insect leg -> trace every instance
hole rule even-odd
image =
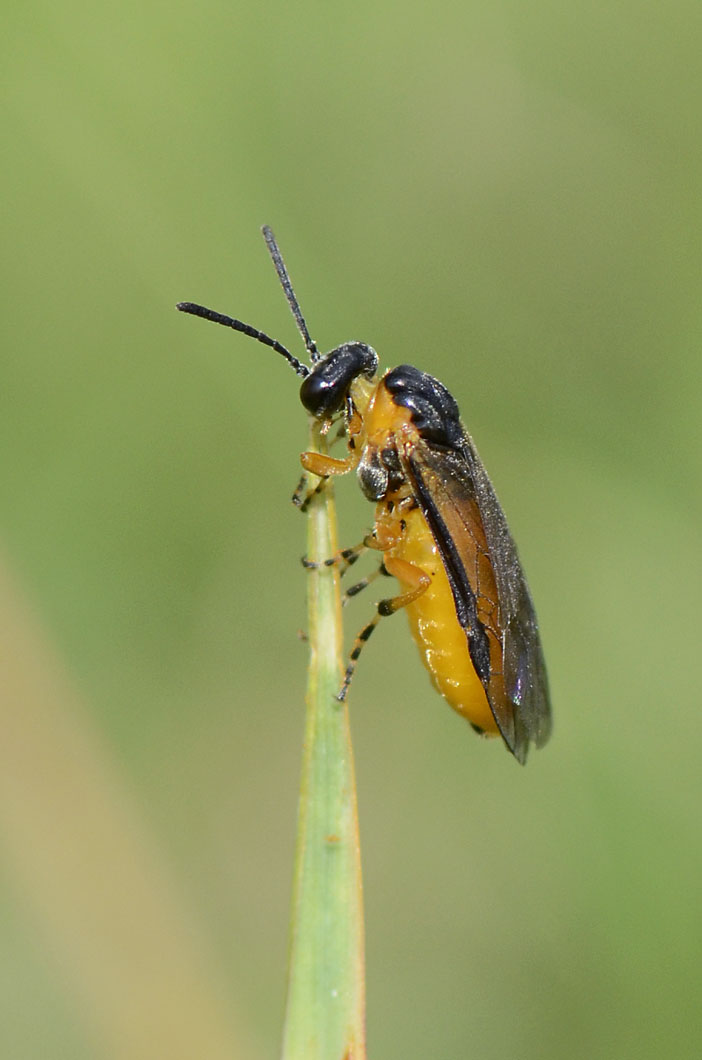
[[[341,550],[331,557],[321,562],[310,561],[305,557],[302,558],[302,565],[307,569],[316,569],[334,567],[338,567],[340,571],[340,576],[343,576],[346,572],[370,546],[368,544],[366,539],[364,541],[355,546]]]
[[[353,462],[347,459],[340,460],[319,453],[307,451],[301,454],[301,462],[305,472],[302,477],[292,497],[292,501],[302,512],[306,511],[311,501],[326,487],[329,477],[346,473],[353,467]],[[315,487],[306,490],[308,473],[318,476],[320,480]]]
[[[292,495],[291,500],[294,506],[301,507],[304,499],[308,491],[308,478],[307,473],[303,472],[295,489]]]
[[[357,583],[348,588],[342,597],[342,606],[345,606],[351,598],[355,596],[370,585],[381,575],[390,576],[384,562],[382,562],[379,567]]]
[[[395,540],[394,536],[386,542],[383,538],[378,538],[377,526],[373,531],[366,536],[359,544],[339,551],[333,556],[321,562],[310,561],[306,557],[302,557],[302,565],[307,569],[318,569],[326,567],[338,567],[342,578],[349,567],[353,565],[364,552],[370,549],[381,551],[388,549]],[[354,595],[372,581],[380,573],[388,573],[382,563],[379,570],[348,590],[347,596]]]
[[[320,479],[316,486],[311,488],[308,487],[308,476],[304,472],[292,497],[292,502],[302,513],[306,512],[310,504],[327,486],[329,480],[326,476]]]
[[[346,697],[361,651],[382,618],[390,615],[418,599],[430,586],[432,578],[423,570],[405,561],[391,557],[386,557],[383,566],[388,574],[396,578],[402,583],[410,587],[405,593],[379,601],[375,616],[359,633],[352,648],[342,686],[337,696],[338,701],[343,702]]]

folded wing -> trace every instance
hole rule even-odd
[[[530,743],[540,748],[548,739],[552,727],[547,678],[535,610],[518,555],[497,496],[470,437],[465,431],[461,442],[450,447],[435,446],[423,438],[399,454],[403,468],[434,537],[451,584],[458,619],[466,634],[472,661],[486,693],[494,718],[508,747],[520,762],[525,762]]]

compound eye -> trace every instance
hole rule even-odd
[[[328,419],[341,409],[355,379],[362,375],[371,378],[377,367],[377,355],[372,348],[364,344],[354,342],[344,344],[331,351],[320,361],[316,363],[312,371],[304,380],[300,389],[300,398],[303,405],[310,414],[319,419]]]
[[[345,388],[339,385],[339,379],[328,378],[326,373],[314,371],[304,379],[300,389],[300,400],[307,412],[318,419],[325,419],[330,417],[341,409],[345,399]]]

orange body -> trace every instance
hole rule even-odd
[[[420,510],[416,508],[405,517],[405,529],[398,542],[388,554],[423,570],[431,578],[431,584],[416,600],[406,606],[410,629],[423,663],[430,675],[432,683],[437,690],[458,713],[487,734],[498,735],[498,729],[487,699],[485,691],[476,673],[470,656],[465,632],[458,622],[453,594],[433,537]],[[400,578],[404,590],[406,583]]]
[[[465,631],[459,623],[454,599],[447,575],[433,536],[421,511],[416,505],[408,506],[409,492],[406,485],[380,502],[376,510],[376,536],[383,551],[385,568],[398,579],[405,593],[414,595],[420,572],[428,576],[429,584],[404,606],[412,635],[434,686],[453,708],[475,726],[487,734],[498,735],[499,731],[484,689],[471,660]],[[363,416],[363,427],[358,441],[365,456],[384,449],[415,445],[419,436],[407,410],[398,406],[381,382],[373,391]],[[476,567],[479,561],[477,544],[474,550]]]

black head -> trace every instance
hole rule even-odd
[[[183,302],[176,305],[179,310],[230,327],[251,337],[280,353],[303,380],[300,395],[303,406],[312,415],[319,419],[327,419],[342,409],[353,381],[362,376],[371,379],[378,367],[378,356],[370,346],[357,342],[346,343],[322,356],[310,335],[292,286],[289,275],[271,229],[264,225],[263,235],[280,281],[311,361],[311,368],[291,354],[282,344],[252,326],[194,303]]]
[[[375,375],[378,365],[378,354],[368,345],[358,342],[348,342],[331,351],[313,365],[312,371],[304,380],[300,389],[300,399],[305,409],[315,418],[328,419],[343,407],[352,384],[358,377],[363,376],[370,379]]]

